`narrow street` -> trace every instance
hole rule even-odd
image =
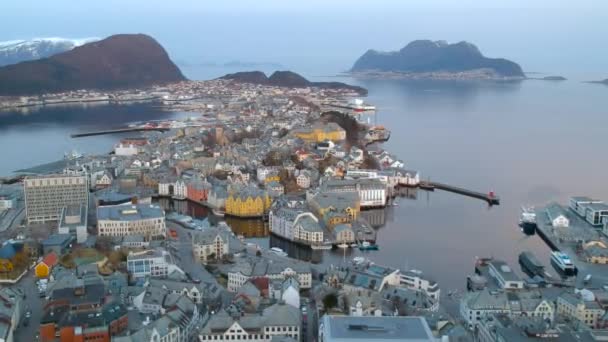
[[[20,288],[24,290],[26,297],[24,301],[21,323],[15,332],[14,341],[37,341],[40,323],[43,312],[43,303],[44,299],[39,297],[39,292],[36,283],[36,279],[32,268],[21,280],[17,285]],[[25,320],[25,312],[29,310],[31,311],[31,317],[29,320],[28,326],[24,326],[23,324]]]

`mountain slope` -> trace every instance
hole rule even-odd
[[[373,50],[369,50],[356,61],[351,70],[353,72],[375,71],[388,72],[418,73],[437,72],[461,72],[482,69],[488,69],[494,72],[499,77],[525,77],[524,73],[518,64],[502,58],[486,58],[475,45],[467,42],[461,42],[453,44],[449,44],[443,41],[417,40],[410,43],[399,51],[387,52],[381,52]]]
[[[269,78],[262,71],[248,71],[246,72],[239,72],[222,76],[220,79],[232,80],[237,82],[248,83],[272,86],[293,88],[314,87],[329,89],[349,89],[363,95],[367,94],[367,90],[364,88],[339,82],[311,82],[299,74],[289,71],[275,71]]]
[[[0,95],[21,95],[36,94],[81,89],[111,89],[146,86],[181,81],[185,79],[178,67],[170,60],[168,55],[161,45],[149,36],[141,34],[123,34],[111,36],[101,41],[86,44],[48,58],[11,65],[0,68]]]
[[[37,38],[30,40],[17,40],[0,42],[0,66],[8,65],[26,61],[49,57],[56,54],[71,50],[75,47],[91,42],[99,40],[98,38],[71,39],[59,38]]]

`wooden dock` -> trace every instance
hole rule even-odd
[[[166,132],[170,130],[170,128],[160,127],[148,128],[138,127],[133,128],[125,128],[105,130],[88,132],[82,133],[72,134],[71,137],[74,138],[93,136],[100,135],[112,134],[132,132],[156,131],[161,132]]]
[[[483,193],[454,186],[448,185],[443,183],[427,181],[421,181],[418,187],[424,190],[433,191],[436,189],[442,190],[474,198],[480,199],[487,202],[491,206],[500,204],[500,198],[492,192],[487,193]]]

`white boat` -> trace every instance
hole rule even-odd
[[[340,247],[338,248],[345,249],[349,247],[349,245],[345,243],[342,243],[336,246]]]
[[[351,249],[352,248],[355,248],[359,246],[355,243],[354,243],[350,244]]]
[[[568,276],[576,275],[577,271],[576,266],[572,262],[571,258],[565,253],[557,251],[551,253],[551,261],[554,267],[559,271]]]
[[[218,209],[213,208],[212,211],[212,212],[215,216],[224,217],[225,215],[225,211]]]
[[[361,264],[361,263],[365,262],[365,258],[363,257],[354,257],[353,259],[353,263],[357,264]]]
[[[275,254],[281,256],[287,256],[289,255],[280,248],[276,247],[272,247],[271,249],[270,247],[270,251]]]
[[[332,246],[331,244],[314,244],[310,245],[311,249],[316,250],[329,250],[333,247]]]
[[[83,157],[83,154],[76,151],[77,150],[72,150],[72,151],[64,153],[64,159],[67,160],[74,160]]]
[[[531,224],[536,225],[536,213],[533,207],[525,207],[521,207],[522,212],[520,218],[520,225],[527,224]]]

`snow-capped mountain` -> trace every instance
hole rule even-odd
[[[99,40],[99,38],[69,39],[52,37],[54,38],[37,38],[29,40],[15,40],[0,42],[0,66],[8,65],[30,60],[40,59],[73,49],[75,47],[91,42]]]

